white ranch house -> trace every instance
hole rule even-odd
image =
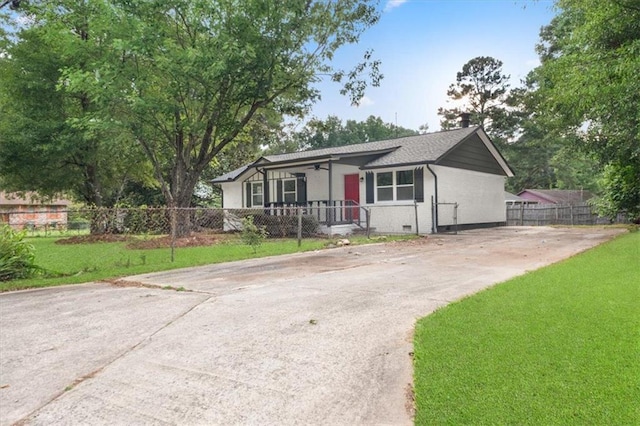
[[[304,214],[315,215],[328,233],[344,233],[363,225],[364,217],[369,215],[371,228],[384,233],[432,233],[451,227],[456,220],[459,227],[497,226],[506,222],[504,187],[505,179],[514,175],[507,163],[481,127],[475,126],[395,139],[285,154],[264,156],[253,162],[213,180],[223,190],[223,208],[258,208],[269,214],[282,214],[284,208],[303,207]],[[454,203],[457,203],[457,218],[454,218]]]

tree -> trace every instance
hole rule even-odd
[[[101,55],[101,46],[93,41],[93,29],[100,26],[98,12],[87,5],[65,2],[57,13],[61,20],[44,25],[46,18],[14,33],[5,33],[1,36],[0,55],[0,175],[5,190],[36,191],[43,195],[52,195],[59,192],[67,192],[90,205],[111,206],[121,198],[124,188],[130,183],[149,184],[151,170],[138,147],[132,144],[131,135],[98,114],[96,102],[84,90],[75,90],[65,83],[61,70],[73,65],[88,72],[90,63]]]
[[[502,62],[496,59],[487,57],[479,57],[470,60],[457,75],[457,82],[450,86],[448,93],[452,100],[465,102],[469,107],[464,110],[471,113],[471,123],[483,126],[515,173],[515,177],[508,179],[505,189],[517,193],[527,188],[592,189],[596,186],[592,171],[593,163],[585,154],[578,154],[567,148],[572,142],[571,135],[564,135],[552,130],[546,117],[538,112],[542,109],[540,96],[537,92],[537,76],[533,74],[529,76],[522,87],[509,88],[509,77],[502,73]],[[438,113],[444,117],[441,123],[443,128],[458,127],[458,116],[463,110],[459,108],[448,109],[440,108]]]
[[[463,112],[471,114],[471,123],[484,126],[485,130],[489,131],[504,105],[509,86],[509,76],[502,73],[502,61],[489,57],[480,56],[472,59],[465,63],[461,71],[457,73],[456,82],[450,85],[447,94],[453,101],[463,101],[465,106],[449,108],[438,108],[438,114],[442,116],[440,124],[443,129],[449,129],[458,127],[457,117]]]
[[[593,171],[594,163],[589,156],[570,148],[575,141],[575,137],[560,134],[552,129],[543,115],[539,113],[541,100],[537,96],[534,77],[529,75],[524,87],[512,89],[506,99],[507,111],[502,113],[492,129],[492,136],[514,172],[515,176],[509,179],[506,184],[506,190],[516,193],[528,188],[586,189],[595,190],[596,180]]]
[[[21,1],[22,0],[2,0],[4,1],[0,1],[0,9],[4,8],[5,6],[9,6],[10,9],[15,9],[19,8]]]
[[[640,218],[640,116],[638,107],[640,99],[640,8],[634,0],[559,0],[555,3],[559,9],[557,17],[543,30],[538,48],[543,64],[535,71],[538,84],[537,93],[541,100],[540,113],[545,115],[551,126],[560,133],[575,136],[577,141],[573,146],[591,155],[605,173],[601,206],[609,206],[602,211],[625,210],[633,217]]]
[[[350,93],[354,102],[361,98],[366,84],[361,74],[369,71],[367,79],[374,84],[379,84],[378,63],[366,52],[363,62],[350,73],[334,69],[330,63],[336,50],[346,44],[357,42],[361,33],[377,22],[379,16],[375,6],[364,0],[345,0],[325,2],[294,1],[290,2],[189,0],[149,1],[111,0],[107,10],[103,10],[104,54],[91,64],[92,73],[87,73],[86,68],[69,66],[64,71],[64,78],[73,89],[89,93],[92,99],[99,100],[102,116],[115,120],[133,135],[151,163],[168,205],[174,207],[187,207],[202,173],[212,160],[230,146],[260,111],[269,111],[289,115],[301,115],[319,95],[313,84],[323,75],[330,75],[335,81],[344,81],[344,93]],[[187,231],[188,226],[180,226],[179,234]]]
[[[380,117],[370,116],[364,121],[348,120],[344,123],[338,116],[330,115],[324,120],[314,118],[308,121],[300,131],[291,133],[289,138],[296,142],[290,145],[295,146],[297,150],[326,148],[395,138],[400,137],[418,135],[417,131],[409,129],[389,123],[385,123]]]

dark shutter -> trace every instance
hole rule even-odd
[[[296,173],[297,196],[297,202],[300,203],[306,203],[307,201],[307,190],[305,174],[303,173],[298,173],[297,175]]]
[[[250,182],[246,182],[245,187],[246,207],[252,207],[252,197],[251,184]]]
[[[374,202],[374,173],[372,172],[366,172],[365,177],[366,175],[366,203],[369,204],[373,204]]]
[[[276,183],[277,189],[277,201],[278,203],[282,203],[283,201],[283,183],[282,179],[278,179]]]
[[[269,189],[269,185],[270,183],[267,178],[267,173],[265,170],[263,177],[263,203],[265,207],[269,206],[270,201],[270,197],[269,193],[270,193]]]
[[[414,171],[414,186],[415,202],[424,202],[424,168],[416,168]]]

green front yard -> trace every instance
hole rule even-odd
[[[623,425],[640,424],[640,273],[640,231],[622,237],[567,260],[514,279],[444,308],[418,322],[415,337],[415,368],[416,424],[533,425],[567,424],[586,425]]]
[[[104,242],[76,244],[55,244],[60,237],[43,237],[27,238],[26,241],[35,247],[35,263],[46,271],[45,275],[27,279],[0,282],[0,291],[4,291],[78,283],[109,279],[138,274],[260,257],[270,256],[322,249],[332,242],[328,239],[303,239],[299,248],[295,239],[266,239],[254,255],[252,247],[242,244],[238,236],[232,236],[213,245],[193,247],[180,247],[175,249],[175,261],[171,263],[171,252],[169,248],[142,249],[130,249],[127,242]],[[391,239],[409,239],[415,236],[380,237],[368,240],[364,237],[350,237],[351,244],[360,244],[383,241]]]

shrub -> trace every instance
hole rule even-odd
[[[9,225],[3,225],[0,229],[0,281],[6,281],[23,278],[27,278],[35,274],[39,269],[34,262],[35,259],[33,246],[27,243],[23,240],[25,233],[14,231]]]
[[[267,236],[267,232],[264,226],[259,226],[255,225],[252,215],[242,219],[242,225],[241,238],[244,244],[251,246],[253,249],[254,253],[256,253],[258,248],[262,243]]]
[[[255,218],[256,222],[265,226],[269,236],[273,238],[280,238],[293,237],[297,236],[298,224],[298,217],[295,215],[270,215],[262,214]],[[316,218],[313,216],[304,215],[302,218],[302,236],[307,237],[315,235],[319,229],[319,224]]]

